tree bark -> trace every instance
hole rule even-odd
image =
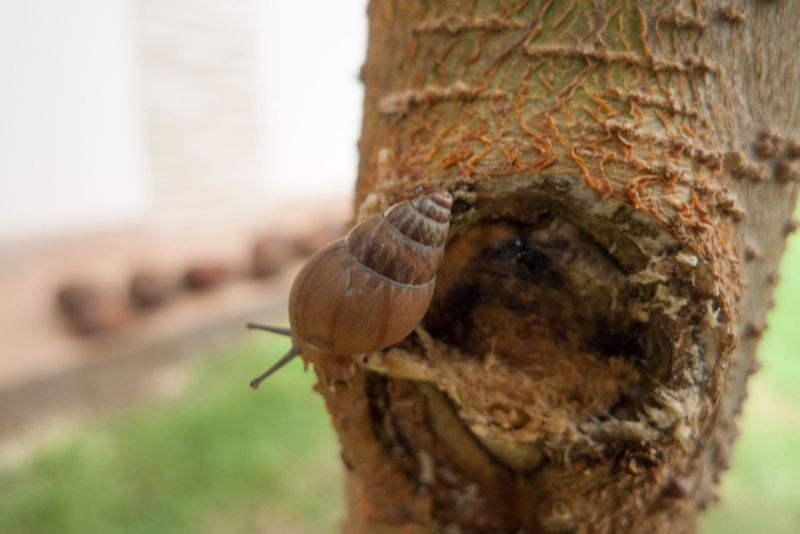
[[[395,347],[363,356],[318,358],[318,384],[342,444],[350,508],[345,530],[352,532],[681,532],[694,530],[698,512],[715,499],[714,488],[727,464],[748,376],[757,368],[754,352],[764,321],[797,194],[800,165],[799,37],[800,3],[787,1],[663,2],[654,1],[371,1],[368,57],[362,73],[366,88],[356,211],[361,219],[426,189],[447,188],[456,198],[449,242],[430,312],[415,333]]]

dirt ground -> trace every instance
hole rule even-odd
[[[210,228],[188,228],[166,232],[144,225],[28,242],[0,244],[0,379],[0,440],[25,434],[24,430],[48,425],[45,421],[77,416],[168,388],[175,373],[160,373],[161,379],[152,380],[154,369],[166,369],[194,350],[242,335],[245,320],[283,320],[290,283],[303,260],[293,259],[279,275],[261,280],[249,276],[250,251],[256,238],[268,235],[305,236],[324,228],[343,229],[351,205],[346,198],[321,205],[288,206],[260,220]],[[56,306],[55,294],[60,286],[69,281],[87,281],[107,291],[124,295],[130,274],[143,267],[178,277],[193,262],[223,263],[232,270],[227,282],[197,293],[182,291],[164,305],[148,312],[132,310],[119,328],[88,336],[74,333]]]

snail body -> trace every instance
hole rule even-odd
[[[448,192],[437,192],[398,203],[356,225],[345,237],[335,241],[317,252],[300,271],[292,286],[289,301],[290,331],[257,325],[250,326],[291,335],[293,343],[292,349],[273,367],[250,384],[254,387],[296,355],[305,352],[356,354],[382,349],[397,343],[411,333],[425,315],[433,297],[437,271],[442,259],[448,233],[452,198]]]

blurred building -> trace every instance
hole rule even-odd
[[[357,72],[365,53],[365,2],[309,2],[197,0],[35,0],[0,4],[0,65],[4,81],[0,86],[0,148],[0,242],[115,225],[147,224],[163,229],[221,224],[267,212],[276,202],[308,195],[346,194],[354,184],[361,98]]]
[[[349,195],[355,180],[362,91],[356,75],[366,53],[366,2],[223,0],[35,0],[0,3],[0,244],[0,336],[4,343],[0,361],[0,391],[133,350],[138,346],[236,320],[237,329],[244,311],[266,306],[268,287],[244,279],[253,240],[267,232],[296,235],[322,223],[338,226],[350,210]],[[123,296],[132,274],[144,266],[177,278],[193,262],[201,267],[225,265],[232,274],[226,289],[188,303],[189,296],[166,311],[132,313],[131,327],[112,339],[90,340],[70,336],[55,311],[54,296],[65,280],[87,281]]]

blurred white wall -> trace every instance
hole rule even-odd
[[[135,36],[135,14],[128,0],[33,0],[19,1],[3,0],[0,4],[0,238],[61,231],[104,223],[115,223],[143,216],[151,201],[140,89],[140,74]]]
[[[0,0],[0,240],[55,234],[122,223],[152,221],[158,211],[181,214],[180,206],[194,206],[201,217],[214,207],[236,208],[236,198],[250,197],[258,206],[293,198],[347,193],[353,189],[357,166],[357,142],[361,118],[362,90],[356,76],[366,53],[366,0],[309,0],[303,3],[275,0],[229,4],[227,0],[22,0]],[[227,113],[230,106],[198,106],[198,98],[229,91],[212,76],[226,76],[229,70],[181,71],[202,63],[204,51],[211,50],[215,61],[230,51],[217,27],[226,24],[224,17],[232,17],[230,27],[253,33],[251,39],[236,38],[236,47],[247,41],[252,60],[234,74],[253,86],[255,126],[224,137],[214,130],[214,113]],[[209,115],[204,122],[185,117],[171,120],[192,105]],[[251,153],[226,160],[224,143],[235,143]],[[183,97],[175,91],[195,79],[199,89]],[[235,130],[244,108],[235,109],[238,116],[219,119]],[[187,136],[183,144],[162,143],[165,132],[177,139]],[[203,163],[192,168],[192,150],[203,155]],[[162,62],[153,43],[163,47]]]
[[[264,126],[263,151],[267,176],[275,180],[262,182],[264,187],[281,196],[319,195],[334,192],[341,194],[352,190],[355,183],[358,159],[357,142],[361,126],[363,91],[358,78],[359,70],[366,57],[367,37],[366,0],[308,0],[303,2],[275,0],[261,3],[263,24],[260,34],[260,54],[264,62],[261,107],[262,122]]]

